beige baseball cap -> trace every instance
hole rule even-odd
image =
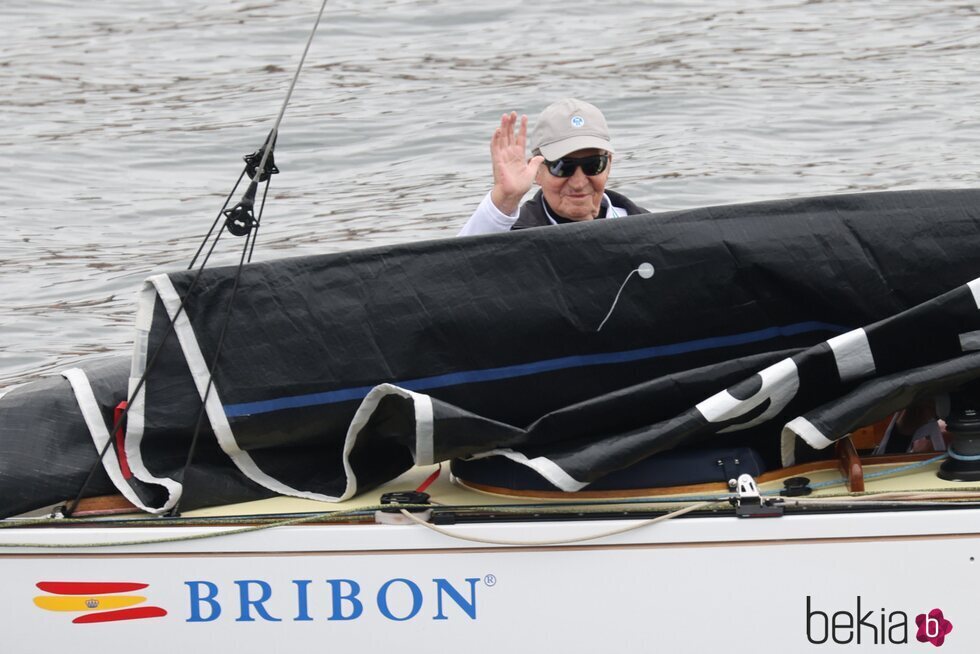
[[[613,152],[608,129],[604,116],[598,108],[586,102],[571,98],[567,98],[552,104],[542,111],[537,120],[531,133],[530,146],[533,154],[541,154],[546,160],[553,161],[578,150],[593,148]]]

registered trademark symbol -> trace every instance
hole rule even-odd
[[[490,587],[494,586],[497,582],[495,575],[489,574],[484,577],[484,582],[486,586]]]

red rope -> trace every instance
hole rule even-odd
[[[121,401],[116,407],[114,411],[114,422],[119,426],[115,434],[116,450],[117,457],[123,477],[127,480],[131,479],[133,475],[129,466],[125,448],[125,430],[122,418],[128,404],[126,401]]]
[[[416,492],[423,492],[437,479],[441,472],[442,466],[440,462],[438,469],[431,474],[416,490]]]

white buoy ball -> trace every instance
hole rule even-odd
[[[644,279],[650,279],[654,274],[655,270],[653,265],[649,263],[645,262],[640,264],[637,271],[640,277]]]

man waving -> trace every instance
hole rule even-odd
[[[598,219],[610,218],[648,212],[624,196],[605,189],[614,153],[604,115],[596,107],[586,102],[568,98],[550,105],[538,117],[531,135],[531,158],[526,158],[527,116],[521,116],[519,126],[517,113],[504,114],[491,140],[494,186],[458,234],[463,236]],[[539,192],[523,206],[519,204],[534,182],[540,186]]]

